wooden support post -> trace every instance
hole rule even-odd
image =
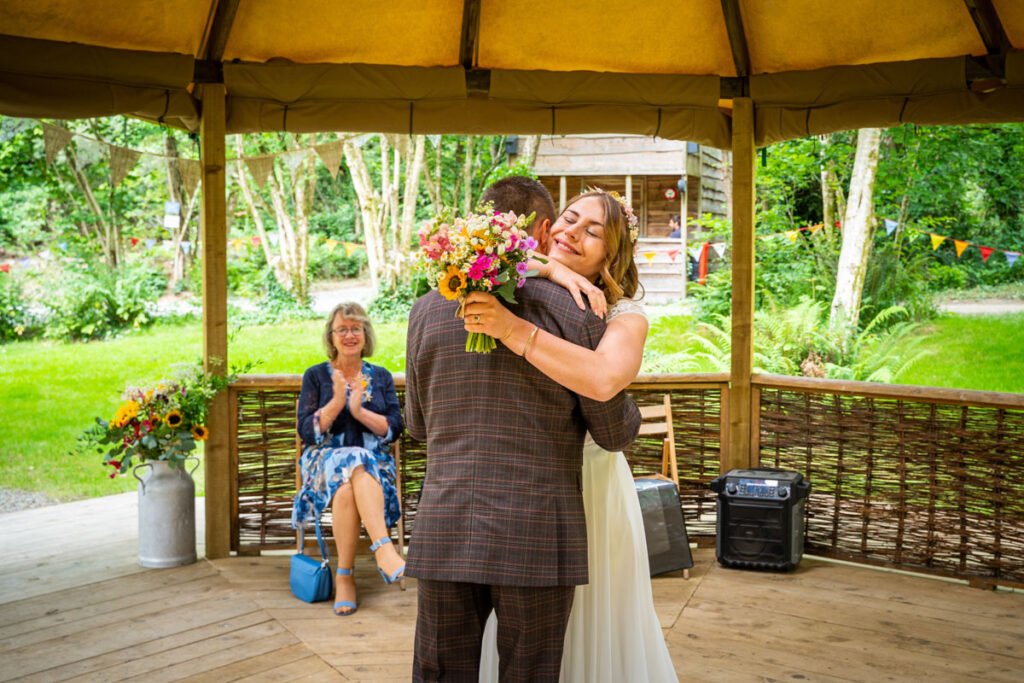
[[[631,206],[633,206],[632,190],[633,188],[631,175],[627,175],[625,178],[625,198],[627,203]]]
[[[683,191],[679,193],[681,205],[679,215],[681,248],[682,248],[680,256],[683,266],[681,294],[684,300],[687,296],[688,281],[690,269],[689,264],[688,229],[687,203],[688,183],[688,178]]]
[[[729,444],[727,461],[723,461],[723,470],[749,467],[751,463],[751,434],[752,418],[751,381],[753,354],[754,276],[754,202],[756,159],[754,140],[754,107],[751,97],[741,97],[733,99],[732,144],[734,166],[733,201],[731,360],[729,403]]]
[[[565,175],[560,176],[559,185],[559,214],[563,211],[566,205],[567,199],[567,180]]]
[[[226,263],[227,243],[225,173],[225,86],[221,84],[202,85],[200,96],[202,105],[200,135],[202,174],[201,237],[202,255],[204,366],[208,371],[222,373],[227,372],[227,282]],[[205,448],[205,483],[206,557],[211,558],[227,557],[230,551],[231,509],[231,489],[229,396],[224,391],[211,403],[207,424],[211,432]]]

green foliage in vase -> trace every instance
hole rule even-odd
[[[103,463],[113,468],[111,478],[130,469],[135,459],[142,461],[165,461],[173,467],[180,467],[196,448],[197,442],[205,441],[210,434],[205,424],[210,401],[237,378],[237,372],[248,370],[248,366],[225,376],[206,372],[200,362],[175,367],[171,378],[160,380],[148,386],[127,386],[122,395],[122,402],[111,421],[96,417],[96,424],[86,430],[79,439],[78,452],[95,452],[103,455]]]

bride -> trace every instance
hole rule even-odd
[[[605,451],[588,438],[583,449],[583,492],[588,541],[589,584],[577,586],[565,638],[561,672],[562,682],[678,681],[653,604],[644,527],[631,472],[623,454]],[[633,256],[638,222],[630,206],[616,194],[594,189],[573,198],[551,227],[547,263],[532,262],[542,275],[566,287],[582,308],[584,295],[597,315],[607,314],[608,328],[596,350],[585,349],[541,330],[532,341],[528,361],[553,380],[584,397],[606,401],[630,384],[640,369],[648,325],[642,306],[633,299],[640,284]],[[490,334],[515,352],[523,349],[534,326],[505,308],[490,294],[475,292],[468,296],[465,312],[466,330]],[[492,612],[484,634],[479,681],[488,683],[499,680],[495,617]]]

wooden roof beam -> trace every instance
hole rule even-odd
[[[485,95],[489,92],[490,84],[490,71],[476,68],[478,48],[481,8],[481,0],[464,0],[459,60],[466,73],[466,84],[467,90],[470,94]]]
[[[981,62],[980,66],[988,71],[988,80],[995,79],[1003,79],[1005,75],[1005,57],[1012,47],[997,11],[991,0],[964,0],[965,5],[986,48],[987,52],[986,57],[974,62]],[[972,85],[975,80],[985,80],[985,74],[975,75],[970,74],[971,67],[969,63],[968,79],[972,81]]]
[[[750,56],[741,13],[738,0],[721,0],[722,8],[737,77],[741,80],[738,84],[733,82],[728,87],[728,98],[723,87],[723,97],[728,99],[733,97],[749,95],[749,78],[751,71]],[[739,86],[737,95],[737,85]]]
[[[221,65],[226,47],[235,18],[240,0],[212,0],[206,31],[197,57],[194,79],[196,83],[223,83],[223,70]]]

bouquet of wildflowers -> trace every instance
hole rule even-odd
[[[209,432],[205,424],[209,403],[219,391],[224,390],[236,376],[223,377],[204,372],[201,364],[188,364],[177,368],[173,377],[148,386],[128,386],[123,393],[121,403],[110,422],[97,417],[95,425],[85,431],[79,439],[78,451],[93,450],[103,454],[103,463],[113,468],[110,478],[128,471],[134,458],[144,461],[160,460],[178,468],[196,448],[197,443],[207,439]]]
[[[420,266],[431,286],[436,288],[446,299],[463,301],[470,291],[491,292],[511,303],[515,303],[514,291],[523,285],[529,273],[527,262],[538,243],[523,230],[533,221],[533,215],[519,217],[514,213],[498,213],[486,204],[476,212],[462,217],[455,217],[449,212],[443,213],[419,232],[420,250],[419,256]],[[479,333],[469,333],[465,351],[488,353],[496,348],[495,338]]]

